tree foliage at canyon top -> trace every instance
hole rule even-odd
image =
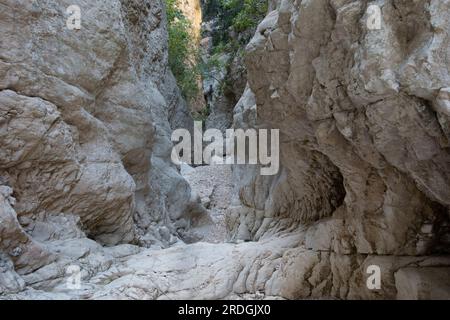
[[[179,8],[178,0],[165,0],[167,13],[169,40],[169,65],[175,77],[185,99],[189,101],[197,96],[199,92],[198,80],[201,75],[199,65],[199,50],[194,36],[192,30],[192,24]]]
[[[206,2],[204,15],[208,19],[215,17],[217,26],[213,36],[214,45],[218,45],[221,43],[231,41],[230,32],[241,35],[240,39],[243,43],[241,45],[246,43],[256,27],[266,14],[268,9],[268,0],[210,0]]]
[[[169,64],[183,95],[188,101],[197,97],[200,89],[197,81],[202,77],[207,76],[210,68],[209,63],[203,63],[200,57],[200,52],[197,41],[193,35],[191,23],[179,8],[179,0],[165,0],[168,20],[169,46]],[[246,44],[257,25],[262,19],[267,12],[268,4],[268,0],[206,0],[203,9],[204,19],[208,20],[212,18],[216,19],[216,25],[213,34],[213,43],[215,52],[222,52],[226,51],[234,54]],[[234,32],[234,36],[230,35]]]

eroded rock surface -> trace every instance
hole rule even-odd
[[[273,237],[281,230],[302,230],[304,237],[300,245],[314,252],[354,262],[352,275],[337,274],[331,261],[320,259],[330,272],[331,279],[324,280],[322,293],[298,291],[297,298],[314,297],[329,294],[340,298],[363,297],[396,297],[396,286],[384,283],[380,291],[371,292],[365,288],[334,291],[332,284],[339,278],[350,284],[357,277],[363,277],[361,254],[384,260],[380,266],[393,282],[393,273],[406,261],[428,255],[445,256],[450,250],[449,236],[450,162],[446,89],[450,86],[450,68],[448,63],[450,3],[446,1],[306,1],[282,0],[259,26],[255,36],[247,47],[248,88],[235,110],[235,127],[275,127],[281,130],[281,156],[282,168],[276,177],[260,177],[255,168],[236,167],[235,179],[240,181],[238,204],[229,215],[231,233],[236,239],[257,240]],[[369,5],[378,5],[381,10],[382,24],[379,30],[368,29]],[[443,283],[423,276],[428,287],[439,291]],[[400,296],[406,292],[405,276],[399,271]],[[449,276],[448,267],[439,271]]]
[[[33,235],[48,227],[49,222],[56,216],[76,216],[84,234],[103,244],[136,243],[149,246],[155,242],[166,248],[177,234],[173,223],[181,218],[189,219],[191,203],[190,187],[170,160],[171,146],[169,121],[175,127],[191,122],[187,111],[182,111],[183,105],[172,101],[180,98],[172,75],[167,67],[167,35],[164,10],[160,1],[110,1],[106,7],[103,1],[6,1],[1,1],[0,26],[2,37],[0,48],[0,127],[1,243],[0,247],[12,260],[18,269],[31,271],[46,262],[47,250],[33,239]],[[74,3],[81,8],[81,30],[70,30],[66,25],[66,9]],[[161,236],[160,227],[167,231],[168,235]],[[65,222],[61,221],[59,228],[66,228]]]
[[[191,120],[172,75],[167,69],[167,44],[164,11],[160,1],[109,0],[107,9],[102,1],[77,1],[82,10],[82,29],[76,32],[65,27],[65,10],[69,2],[1,0],[0,25],[2,36],[0,51],[0,299],[178,299],[265,298],[412,299],[445,298],[449,296],[450,119],[449,106],[450,79],[448,66],[450,2],[433,0],[406,1],[294,0],[271,1],[270,11],[247,48],[248,85],[234,112],[234,125],[243,128],[276,128],[281,130],[281,170],[277,176],[260,176],[258,167],[234,166],[232,178],[227,168],[190,168],[190,181],[201,196],[192,195],[190,186],[170,160],[170,129],[188,126]],[[228,232],[223,243],[182,243],[211,240],[212,229],[189,233],[192,228],[207,226],[215,216],[225,223]],[[367,30],[368,5],[378,4],[384,21],[380,30]],[[367,285],[369,266],[380,267],[381,287],[372,291]],[[201,202],[215,212],[208,221]],[[223,177],[220,191],[211,179]],[[230,200],[231,183],[236,184]]]
[[[230,166],[213,164],[209,166],[202,166],[194,168],[186,165],[182,165],[181,172],[191,186],[194,197],[198,197],[203,207],[207,209],[209,213],[204,215],[193,221],[190,229],[190,233],[197,234],[197,239],[204,242],[215,243],[222,243],[227,240],[226,215],[231,202],[233,189],[232,172]]]

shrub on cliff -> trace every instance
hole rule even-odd
[[[204,15],[206,19],[217,18],[216,24],[216,28],[213,34],[213,42],[216,46],[222,43],[228,43],[231,41],[235,40],[234,37],[230,37],[230,32],[234,32],[241,41],[241,45],[247,43],[254,30],[258,24],[266,14],[268,9],[268,0],[210,0],[206,2],[204,9]]]
[[[267,0],[222,0],[225,5],[225,9],[232,7],[238,7],[239,9],[237,13],[232,20],[232,27],[235,32],[244,32],[250,29],[254,29],[265,15],[268,9],[268,5]]]

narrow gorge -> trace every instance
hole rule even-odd
[[[0,255],[0,300],[121,299],[242,299],[249,300],[276,299],[450,299],[450,23],[450,0],[71,0],[0,0]],[[209,166],[173,162],[173,134],[178,128],[194,132],[194,121],[224,134],[227,129],[279,129],[280,167],[276,175],[261,175],[262,164],[220,164],[216,157]],[[188,43],[179,26],[188,28],[193,43]],[[224,151],[219,158],[230,156]]]

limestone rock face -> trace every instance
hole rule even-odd
[[[71,30],[65,23],[71,16],[65,12],[74,1],[2,1],[0,29],[2,34],[0,45],[0,249],[14,262],[16,269],[29,272],[45,264],[51,255],[44,246],[33,239],[32,234],[44,229],[50,232],[51,222],[57,217],[76,217],[83,233],[103,244],[110,245],[133,242],[147,245],[158,244],[163,247],[169,245],[169,239],[160,237],[159,227],[167,229],[169,234],[176,234],[172,223],[186,215],[186,209],[190,203],[190,187],[170,160],[172,144],[170,140],[171,123],[189,123],[188,111],[184,112],[182,104],[172,103],[178,92],[167,64],[167,34],[164,9],[160,1],[75,1],[81,11],[81,30]],[[169,107],[178,109],[169,117]],[[59,230],[69,223],[61,220]]]
[[[381,267],[389,276],[392,285],[384,286],[376,295],[365,288],[338,292],[329,280],[324,280],[322,293],[342,298],[375,296],[395,297],[396,291],[393,275],[404,259],[428,255],[444,255],[449,253],[450,166],[448,96],[450,81],[450,67],[448,63],[450,4],[446,1],[380,1],[326,0],[302,1],[281,0],[262,22],[247,49],[246,62],[249,86],[235,110],[235,127],[264,127],[281,129],[281,169],[276,177],[260,177],[256,168],[235,167],[235,180],[240,181],[234,206],[229,214],[228,223],[233,239],[261,240],[289,230],[296,230],[303,234],[302,246],[314,252],[326,252],[331,256],[342,255],[339,259],[353,261],[351,268],[363,269],[359,255],[388,256]],[[381,11],[382,28],[371,30],[367,21],[372,16],[368,5],[378,5]],[[398,272],[402,296],[409,284],[404,272]],[[331,261],[325,261],[322,253],[321,262],[335,278],[338,274]],[[437,277],[419,276],[432,288]],[[316,296],[314,292],[297,292],[297,297]],[[441,271],[449,278],[448,268]]]
[[[13,208],[15,200],[12,196],[12,189],[5,186],[0,186],[0,248],[2,255],[2,264],[6,269],[1,272],[9,272],[14,271],[12,261],[17,270],[23,272],[30,272],[35,270],[50,262],[50,254],[29,236],[22,227],[17,219],[17,215]],[[12,286],[7,283],[3,285],[3,291]],[[2,281],[10,280],[10,276],[4,275]]]
[[[17,274],[14,270],[14,266],[11,260],[6,256],[2,254],[0,258],[0,295],[11,293],[17,293],[21,291],[25,288],[25,281],[19,276]]]
[[[191,23],[193,35],[200,42],[201,34],[202,15],[201,0],[180,0],[179,3],[179,7],[182,12]]]
[[[270,12],[259,26],[245,53],[248,84],[234,111],[235,128],[275,128],[281,131],[281,169],[276,176],[261,176],[258,166],[234,166],[231,180],[228,168],[186,168],[194,186],[203,191],[196,196],[171,160],[170,129],[191,127],[192,119],[168,68],[166,22],[161,0],[77,0],[81,13],[81,30],[70,30],[66,25],[68,1],[0,0],[0,213],[0,299],[168,299],[277,298],[288,299],[321,298],[356,299],[449,299],[450,259],[450,67],[448,63],[450,2],[438,0],[361,1],[351,0],[270,0]],[[382,28],[368,29],[367,19],[372,18],[371,3],[380,6]],[[200,201],[211,210],[220,209],[209,220]],[[220,221],[220,230],[208,229],[214,219]],[[216,243],[214,233],[227,238],[223,243]],[[203,233],[208,242],[185,244],[198,241]],[[374,283],[371,275],[380,276]]]
[[[408,268],[400,269],[395,275],[397,291],[397,298],[407,300],[428,299],[437,300],[450,299],[450,292],[448,289],[450,286],[450,279],[448,276],[450,272],[447,268],[439,267],[441,268],[428,268]]]

